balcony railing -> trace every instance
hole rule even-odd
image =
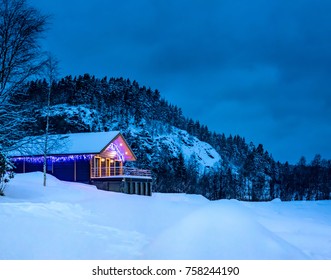
[[[150,170],[140,169],[129,167],[109,167],[111,168],[103,167],[92,167],[91,170],[91,178],[109,177],[120,176],[134,176],[151,177],[152,175]]]

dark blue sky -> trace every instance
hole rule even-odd
[[[98,0],[85,1],[79,0],[58,0],[54,1],[30,0],[32,4],[43,12],[53,17],[43,46],[59,59],[61,76],[89,73],[98,77],[123,77],[160,91],[162,96],[172,103],[182,108],[185,115],[199,121],[215,131],[240,135],[257,144],[261,143],[278,160],[296,163],[303,154],[309,162],[317,152],[323,157],[331,159],[331,0],[253,0],[249,1],[231,0]]]

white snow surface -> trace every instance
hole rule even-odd
[[[48,187],[42,187],[42,172],[18,174],[10,183],[5,192],[6,196],[0,198],[0,216],[1,226],[0,259],[74,259],[78,260],[91,259],[196,259],[239,259],[244,260],[253,259],[257,260],[264,259],[331,259],[331,201],[319,201],[283,202],[276,200],[269,202],[242,202],[235,200],[210,201],[199,195],[153,193],[152,197],[116,193],[97,190],[94,186],[76,183],[62,182],[51,176],[47,177]]]

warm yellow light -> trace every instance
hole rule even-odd
[[[103,162],[105,162],[105,159],[103,158],[100,160]]]

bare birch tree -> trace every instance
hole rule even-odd
[[[47,177],[46,175],[47,171],[47,157],[48,151],[49,125],[49,121],[51,105],[50,101],[51,101],[52,86],[55,81],[58,71],[58,62],[53,56],[49,54],[47,60],[45,64],[45,75],[48,80],[49,87],[48,90],[47,95],[46,116],[45,138],[44,143],[44,148],[43,155],[44,153],[43,172],[43,186],[46,187],[46,183]]]

